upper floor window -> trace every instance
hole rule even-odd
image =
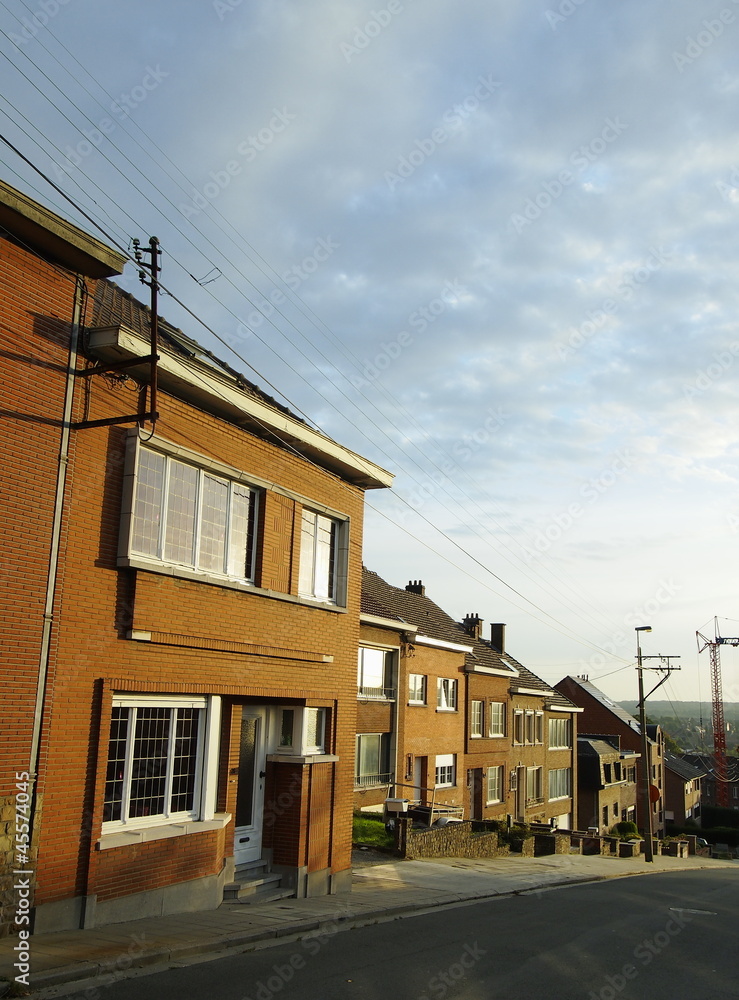
[[[571,730],[571,720],[566,718],[550,718],[548,721],[548,740],[550,749],[559,748],[571,748],[572,743]]]
[[[392,651],[368,647],[360,647],[358,654],[358,692],[361,697],[376,699],[391,699],[395,697],[395,692],[393,684],[393,668],[394,656]]]
[[[505,704],[497,702],[489,702],[489,728],[488,733],[490,737],[496,737],[505,736],[506,732],[506,721]]]
[[[205,573],[250,582],[254,579],[257,506],[258,495],[255,489],[159,452],[142,447],[139,451],[130,545],[131,553]]]
[[[483,702],[478,700],[472,700],[470,708],[470,735],[473,737],[482,737],[483,733]]]
[[[524,714],[522,710],[516,710],[514,714],[514,731],[513,742],[516,744],[524,744]]]
[[[442,711],[456,711],[457,705],[457,679],[438,678],[437,683],[437,710]]]
[[[299,583],[299,595],[332,603],[337,600],[337,571],[338,547],[340,524],[337,520],[311,510],[303,509],[302,514]]]
[[[426,676],[418,674],[409,674],[409,692],[408,699],[410,704],[421,705],[426,705]]]
[[[549,770],[549,800],[561,798],[570,797],[572,790],[572,773],[570,768],[562,768]]]

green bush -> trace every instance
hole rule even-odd
[[[610,836],[618,837],[623,840],[641,839],[641,836],[635,823],[631,822],[622,821],[615,824],[610,831]]]
[[[722,807],[705,805],[702,810],[701,819],[701,823],[703,830],[717,827],[722,828],[735,828],[739,829],[739,810]]]

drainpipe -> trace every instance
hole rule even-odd
[[[40,763],[40,747],[43,718],[45,708],[53,618],[61,532],[63,517],[71,427],[71,423],[81,322],[86,291],[83,279],[77,275],[74,297],[70,336],[70,343],[58,462],[58,466],[47,577],[35,708],[29,760],[29,774],[33,783],[29,823],[30,833],[29,844],[33,845],[36,824],[38,771]]]

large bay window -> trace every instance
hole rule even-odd
[[[250,583],[254,579],[256,547],[255,543],[259,492],[248,484],[180,460],[172,455],[141,446],[138,450],[127,555],[212,576]]]

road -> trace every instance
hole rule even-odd
[[[739,921],[739,872],[725,869],[624,878],[458,906],[349,931],[333,932],[263,950],[194,964],[122,981],[92,993],[72,994],[90,1000],[367,1000],[625,1000],[713,1000],[739,997],[739,964],[737,944]]]

